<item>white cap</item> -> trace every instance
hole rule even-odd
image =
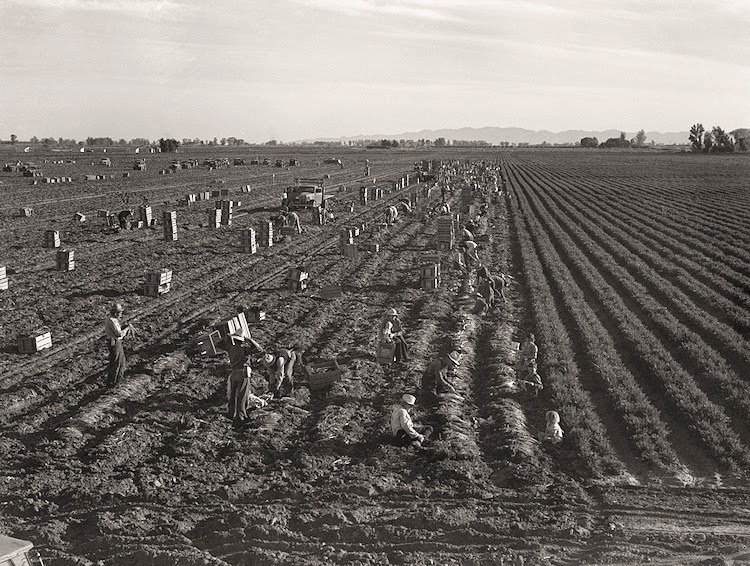
[[[273,363],[274,359],[275,359],[274,355],[270,353],[266,353],[264,356],[264,363],[269,364]]]
[[[402,397],[402,401],[410,405],[414,405],[416,401],[416,399],[413,395],[409,394],[404,394]]]

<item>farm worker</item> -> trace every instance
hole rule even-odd
[[[295,350],[297,349],[293,346],[289,348],[281,348],[273,353],[267,353],[263,355],[262,363],[268,372],[269,378],[269,387],[275,398],[282,398],[282,393],[291,394],[293,391],[293,371],[295,363],[300,356]],[[283,393],[282,388],[285,390]]]
[[[554,444],[559,444],[563,439],[563,430],[560,426],[560,415],[555,411],[547,411],[546,416],[546,429],[544,433],[540,434],[539,440],[544,441],[549,441]]]
[[[227,416],[232,420],[235,427],[240,427],[247,421],[247,405],[251,392],[251,369],[247,362],[248,350],[262,352],[262,348],[252,337],[244,335],[242,331],[238,330],[226,336],[218,345],[228,353],[231,372],[227,381],[227,393],[228,409]]]
[[[404,394],[401,399],[400,404],[393,409],[390,422],[391,426],[391,431],[396,440],[399,445],[405,445],[409,444],[415,448],[421,450],[423,449],[423,445],[429,438],[433,431],[432,427],[424,425],[414,425],[409,412],[415,405],[416,399],[413,395],[408,394]]]
[[[388,312],[381,325],[381,342],[392,343],[395,345],[394,358],[396,363],[408,362],[408,347],[403,335],[403,328],[396,309],[390,309]]]
[[[474,236],[473,232],[469,227],[469,223],[466,223],[463,228],[462,233],[462,237],[463,241],[474,241]]]
[[[128,223],[129,219],[133,216],[133,210],[128,209],[121,211],[118,215],[118,219],[119,225],[121,229],[125,229],[128,227]]]
[[[502,297],[504,302],[508,302],[505,295],[505,290],[509,284],[509,283],[512,278],[511,276],[505,274],[501,274],[497,276],[490,276],[490,283],[492,284],[494,291]]]
[[[522,366],[526,366],[531,361],[536,362],[538,352],[538,348],[535,343],[535,337],[533,333],[529,333],[526,339],[519,350],[519,360]]]
[[[289,208],[283,207],[281,211],[282,222],[284,226],[291,226],[295,228],[296,233],[302,233],[301,224],[299,216],[296,212],[287,210]]]
[[[529,388],[533,389],[533,395],[535,398],[543,387],[541,378],[537,372],[537,365],[535,360],[531,360],[522,371],[519,378],[517,378],[517,382],[525,389]]]
[[[438,214],[443,215],[451,214],[450,213],[450,207],[449,203],[446,202],[438,206],[437,210]]]
[[[448,378],[449,372],[460,366],[460,354],[456,351],[452,351],[446,356],[434,360],[428,365],[423,374],[421,384],[422,390],[429,400],[435,401],[438,395],[442,393],[449,392],[456,393],[456,389]]]
[[[411,204],[408,199],[404,198],[400,198],[398,206],[400,206],[404,211],[404,213],[411,214],[412,212],[412,208]]]
[[[478,256],[478,247],[477,243],[472,240],[468,240],[463,242],[462,247],[463,249],[464,261],[467,267],[470,268],[474,265],[481,264],[481,260]]]
[[[386,211],[386,223],[391,226],[396,220],[398,216],[398,209],[394,206],[389,206]]]
[[[123,378],[126,367],[126,363],[122,341],[128,333],[134,330],[130,324],[123,329],[119,320],[124,310],[122,304],[118,303],[114,303],[111,308],[111,316],[106,319],[104,329],[108,345],[109,358],[108,359],[108,385],[115,386]]]

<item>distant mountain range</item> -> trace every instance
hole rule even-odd
[[[545,141],[550,144],[579,142],[583,137],[596,137],[601,143],[609,138],[619,137],[621,130],[590,131],[578,130],[568,130],[560,132],[553,132],[545,130],[538,131],[519,128],[507,128],[493,127],[471,128],[466,128],[426,130],[396,134],[378,134],[351,136],[336,138],[316,138],[297,141],[302,142],[324,141],[329,142],[346,142],[366,139],[379,140],[383,139],[410,140],[428,139],[432,140],[442,137],[448,140],[480,140],[495,144],[502,142],[540,144]],[[646,132],[647,143],[653,141],[658,144],[688,144],[688,131],[682,132]],[[626,137],[631,140],[637,132],[626,132]]]

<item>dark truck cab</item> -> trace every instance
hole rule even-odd
[[[286,196],[281,205],[287,206],[290,210],[297,209],[306,209],[323,206],[326,200],[330,198],[325,192],[324,179],[296,178],[293,187],[287,187]]]

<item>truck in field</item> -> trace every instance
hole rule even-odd
[[[0,534],[0,566],[45,566],[37,551],[33,549],[33,544],[29,541],[18,539]]]
[[[293,186],[287,188],[284,199],[282,201],[282,206],[287,206],[290,210],[297,209],[307,209],[315,207],[322,207],[326,201],[331,197],[325,193],[324,179],[320,178],[296,178]]]

